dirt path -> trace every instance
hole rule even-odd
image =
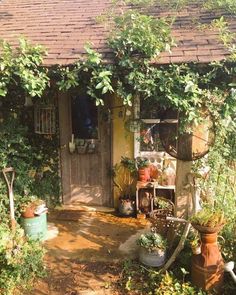
[[[58,219],[56,214],[51,215],[50,220],[59,229],[59,235],[45,243],[47,249],[46,262],[48,269],[48,277],[38,282],[34,289],[30,294],[39,295],[51,294],[54,295],[96,295],[105,294],[113,295],[120,294],[114,286],[119,277],[121,270],[122,261],[128,258],[133,258],[136,254],[135,238],[141,232],[148,226],[146,222],[141,222],[133,218],[121,218],[109,213],[89,212],[78,212],[78,220],[74,221],[63,221]]]

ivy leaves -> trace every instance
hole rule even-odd
[[[91,48],[91,44],[88,44],[84,47],[87,54],[86,59],[82,62],[77,62],[74,67],[61,67],[55,71],[58,78],[57,86],[58,85],[60,91],[67,91],[80,85],[80,83],[84,85],[87,89],[87,93],[94,99],[97,106],[104,104],[103,98],[105,94],[114,92],[112,84],[112,77],[113,75],[112,70],[112,66],[108,65],[103,65],[102,60],[102,56],[97,52]]]
[[[139,55],[139,56],[151,59],[156,57],[163,51],[167,48],[170,48],[174,43],[171,37],[170,32],[170,24],[164,18],[162,19],[155,18],[147,15],[141,14],[135,11],[130,11],[119,16],[114,19],[115,23],[116,30],[108,41],[109,46],[113,49],[115,54],[124,64],[125,58],[127,58],[127,60],[134,55]]]
[[[32,97],[37,96],[42,96],[43,92],[46,88],[49,82],[48,72],[46,68],[41,67],[43,61],[43,57],[46,53],[42,46],[32,46],[24,39],[19,39],[19,47],[14,50],[11,47],[6,41],[2,42],[1,47],[2,54],[0,58],[0,96],[6,96],[10,85],[21,86],[25,91],[25,93]]]

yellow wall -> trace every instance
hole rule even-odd
[[[113,156],[112,154],[113,160],[113,165],[120,162],[122,156],[133,158],[134,152],[134,135],[133,133],[126,130],[124,126],[125,120],[125,114],[126,110],[125,107],[122,107],[122,102],[119,98],[115,98],[114,104],[112,110],[112,118],[113,138],[112,142]],[[116,188],[114,186],[114,206],[117,207],[119,194]]]

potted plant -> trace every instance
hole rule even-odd
[[[140,262],[147,266],[158,267],[162,266],[165,263],[166,257],[167,242],[160,234],[153,232],[149,232],[151,233],[142,234],[137,240],[137,245],[139,245],[139,258]]]
[[[150,164],[148,158],[138,157],[134,160],[136,160],[136,165],[138,172],[138,179],[139,181],[146,182],[150,180],[150,171],[149,166]]]
[[[225,223],[224,212],[221,210],[213,207],[211,208],[208,206],[209,207],[205,207],[201,210],[194,214],[191,218],[191,222],[192,226],[200,232],[203,233],[212,233],[219,232]]]
[[[41,240],[45,239],[47,231],[47,210],[46,205],[44,201],[34,196],[26,196],[23,200],[21,206],[20,211],[21,209],[21,219],[20,221],[23,228],[25,232],[25,234],[33,239],[41,239]]]
[[[225,223],[224,212],[221,210],[213,207],[207,206],[202,209],[196,213],[191,217],[191,223],[194,228],[198,231],[200,235],[201,245],[201,252],[197,255],[193,255],[192,260],[192,268],[191,272],[192,280],[193,284],[200,288],[204,290],[209,290],[211,289],[220,290],[223,283],[224,273],[224,262],[218,245],[217,238],[218,233],[222,228]]]
[[[122,157],[120,163],[118,163],[113,167],[112,172],[112,179],[114,184],[118,190],[119,195],[118,204],[119,213],[123,216],[130,216],[134,214],[135,212],[135,197],[133,197],[135,194],[135,186],[134,186],[136,179],[136,169],[135,162],[134,160],[127,157]]]
[[[32,218],[36,216],[35,211],[37,212],[38,211],[39,213],[39,210],[45,208],[45,203],[43,200],[36,198],[38,197],[32,196],[29,196],[25,197],[20,207],[21,215],[24,218]]]

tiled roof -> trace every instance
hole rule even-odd
[[[104,26],[96,21],[96,17],[103,13],[109,6],[112,0],[2,0],[0,3],[0,38],[8,40],[11,44],[15,45],[19,36],[23,36],[35,43],[44,45],[48,51],[48,55],[45,61],[45,65],[62,64],[68,64],[72,63],[84,53],[84,46],[86,42],[92,42],[97,49],[108,58],[111,53],[106,44],[106,38],[108,31]],[[208,23],[213,19],[214,14],[204,11],[199,11],[199,8],[193,4],[176,15],[176,21],[172,30],[172,34],[176,41],[178,46],[172,50],[172,54],[164,52],[157,63],[171,63],[190,62],[195,61],[203,63],[215,60],[223,60],[228,53],[218,39],[217,31],[196,29],[196,22],[198,19],[202,23]],[[157,7],[151,11],[154,16],[164,16],[173,15],[174,12],[166,11]],[[236,32],[236,18],[231,18],[231,29]]]

